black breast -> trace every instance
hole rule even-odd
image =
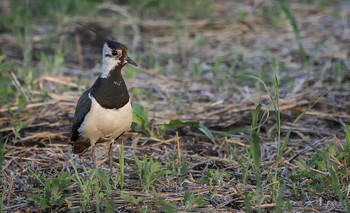
[[[91,94],[96,100],[103,108],[114,109],[118,109],[122,107],[129,102],[129,96],[125,82],[121,75],[121,70],[113,69],[115,70],[110,71],[109,75],[105,78],[103,78],[99,77],[96,81],[92,87]]]

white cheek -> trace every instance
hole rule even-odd
[[[104,57],[103,60],[102,70],[102,74],[101,76],[102,78],[106,78],[111,70],[119,64],[120,64],[120,60],[118,59],[108,57]]]

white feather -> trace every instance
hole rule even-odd
[[[114,57],[106,57],[106,55],[110,55],[112,54],[112,50],[108,47],[107,43],[105,43],[103,48],[102,71],[101,77],[104,78],[108,77],[110,71],[119,64],[122,62],[120,61],[118,57],[118,59]]]
[[[130,128],[132,121],[132,112],[133,114],[132,107],[130,101],[125,105],[121,108],[117,109],[106,109],[100,106],[100,104],[89,93],[89,97],[92,101],[91,108],[89,112],[86,116],[78,131],[83,138],[88,138],[93,147],[98,139],[103,138],[110,138],[114,139],[124,132]]]

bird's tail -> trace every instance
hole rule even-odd
[[[70,143],[72,146],[73,153],[78,154],[82,154],[86,152],[91,145],[90,141],[87,139],[79,139],[75,141],[71,141]]]

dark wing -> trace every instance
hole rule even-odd
[[[91,88],[87,90],[86,90],[79,99],[77,104],[73,122],[72,126],[71,135],[71,140],[72,142],[76,141],[79,137],[79,133],[78,130],[84,119],[86,115],[90,110],[91,106],[91,99],[89,98],[89,94],[91,90]]]

